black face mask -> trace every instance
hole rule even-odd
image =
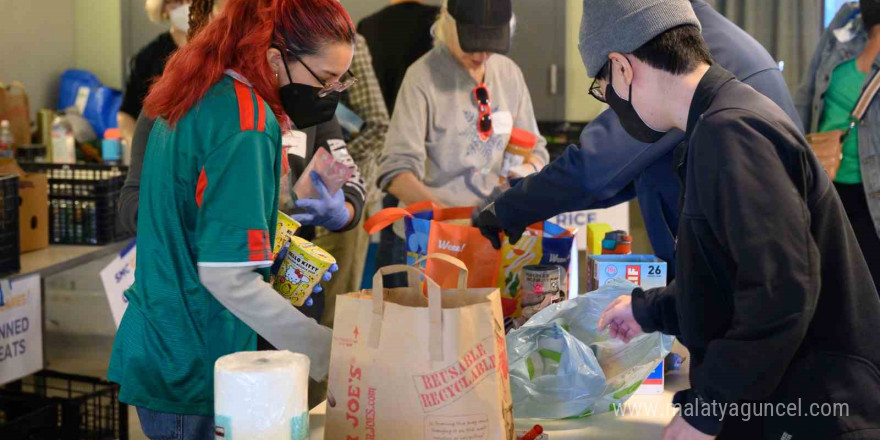
[[[648,126],[640,117],[631,102],[633,97],[632,88],[632,83],[629,87],[629,95],[630,101],[623,100],[617,93],[612,84],[612,78],[613,74],[609,74],[609,78],[605,96],[608,104],[618,117],[623,127],[628,134],[638,141],[645,143],[654,143],[660,140],[667,133],[657,131]],[[613,71],[612,67],[609,72]]]
[[[293,82],[285,60],[285,68],[290,84],[280,87],[279,92],[282,105],[285,111],[297,129],[303,129],[329,121],[333,119],[340,99],[341,92],[332,92],[323,97],[317,96],[321,88]]]

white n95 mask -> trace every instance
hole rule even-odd
[[[169,15],[172,26],[178,30],[184,32],[188,32],[189,30],[190,4],[186,3],[170,11]]]

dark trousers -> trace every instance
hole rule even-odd
[[[215,438],[214,427],[214,416],[184,415],[158,412],[144,408],[136,407],[143,434],[151,440],[211,440]],[[128,416],[123,413],[123,417]]]
[[[381,231],[376,257],[376,269],[390,265],[399,264],[406,264],[406,246],[405,241],[394,233],[392,225]],[[401,287],[406,286],[406,274],[395,274],[388,276],[383,276],[383,282],[385,288]],[[394,207],[398,206],[398,199],[389,194],[384,197],[382,202],[383,208]]]
[[[867,203],[863,184],[846,184],[834,183],[851,224],[872,276],[875,286],[880,290],[880,238],[873,222]]]

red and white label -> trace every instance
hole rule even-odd
[[[488,352],[486,342],[484,341],[468,351],[453,364],[440,370],[423,375],[413,376],[414,381],[422,407],[427,412],[433,411],[445,407],[471,391],[483,380],[492,375],[496,368],[496,360],[495,355]]]
[[[641,276],[640,275],[640,266],[636,265],[628,265],[626,268],[626,279],[631,282],[635,284],[640,285]]]

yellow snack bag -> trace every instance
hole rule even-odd
[[[302,225],[287,215],[280,211],[279,210],[278,215],[277,225],[273,250],[273,255],[277,255],[281,250],[282,246],[293,238],[295,233]]]

